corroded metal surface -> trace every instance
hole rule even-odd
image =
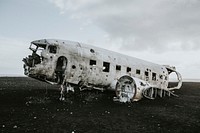
[[[78,86],[80,90],[91,89],[107,90],[111,90],[116,91],[117,97],[114,99],[122,102],[126,102],[137,101],[144,97],[152,99],[155,98],[155,95],[162,95],[161,92],[170,92],[167,94],[171,94],[170,91],[181,87],[182,83],[181,75],[176,71],[175,67],[171,67],[167,65],[160,65],[128,56],[104,49],[84,44],[77,42],[58,40],[50,39],[45,39],[41,40],[38,40],[31,42],[30,49],[33,53],[27,57],[23,59],[24,63],[24,72],[27,76],[46,81],[53,84],[60,84],[62,89],[61,94],[66,90],[73,88],[74,84]],[[169,75],[175,71],[178,81],[178,85],[172,88],[168,88]]]

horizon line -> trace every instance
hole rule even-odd
[[[29,76],[17,74],[0,74],[0,78],[3,77],[27,77]],[[200,79],[194,78],[183,78],[182,81],[185,82],[200,82]],[[178,80],[176,79],[173,79],[169,80],[169,82],[175,82]]]

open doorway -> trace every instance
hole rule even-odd
[[[59,85],[60,84],[63,82],[65,72],[67,65],[67,58],[63,56],[62,56],[58,58],[56,65],[55,73],[56,77],[55,78],[55,83],[56,81]]]

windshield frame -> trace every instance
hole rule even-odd
[[[47,48],[47,44],[39,44],[31,43],[29,49],[33,51],[34,52],[38,51],[39,50],[45,50]]]

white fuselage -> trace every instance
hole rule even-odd
[[[29,71],[27,75],[36,76],[40,75],[48,79],[52,79],[56,77],[56,74],[60,73],[55,71],[59,68],[59,61],[63,60],[67,63],[60,63],[64,69],[62,76],[62,80],[68,83],[80,85],[84,85],[88,87],[99,88],[105,88],[113,90],[115,89],[115,85],[119,78],[125,75],[139,79],[148,83],[153,87],[168,90],[168,82],[170,72],[168,70],[165,66],[153,63],[132,57],[104,49],[84,44],[76,42],[48,39],[40,40],[34,41],[31,43],[44,48],[41,52],[41,56],[42,60],[40,64],[36,64],[32,67],[29,67]],[[56,51],[51,52],[52,47],[56,47]],[[62,59],[58,58],[62,57]]]

